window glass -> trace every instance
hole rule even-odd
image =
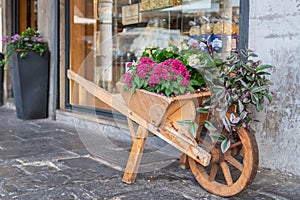
[[[125,72],[126,63],[134,60],[141,56],[141,54],[145,47],[167,47],[170,42],[193,39],[199,42],[204,39],[209,42],[220,57],[224,57],[231,51],[237,50],[239,27],[239,0],[146,0],[70,0],[70,68],[85,78],[110,92],[116,92],[115,83],[120,79]],[[71,104],[109,110],[109,107],[89,94],[75,83],[71,82],[69,95]]]

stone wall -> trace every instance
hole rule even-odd
[[[50,53],[50,67],[49,88],[49,101],[48,103],[49,117],[55,119],[55,113],[53,113],[53,98],[54,92],[53,94],[54,88],[53,90],[54,80],[54,38],[55,28],[54,30],[55,24],[54,25],[55,19],[55,14],[54,1],[42,0],[38,0],[38,28],[39,30],[42,34],[48,41]]]
[[[256,135],[260,151],[260,166],[278,170],[284,172],[300,175],[299,165],[300,161],[300,145],[299,147],[300,138],[300,59],[300,0],[283,0],[279,1],[269,0],[250,0],[249,48],[255,50],[263,62],[263,63],[275,65],[275,69],[269,70],[272,74],[271,79],[274,84],[272,87],[274,101],[261,113],[257,113],[257,117],[261,122],[256,124]]]

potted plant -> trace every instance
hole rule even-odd
[[[2,41],[6,47],[5,58],[0,62],[1,66],[8,64],[12,81],[13,91],[16,107],[17,117],[24,120],[45,118],[47,117],[48,93],[49,67],[49,61],[50,55],[47,42],[38,31],[33,28],[27,28],[21,35],[17,34],[10,37],[5,36]]]

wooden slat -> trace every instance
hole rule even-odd
[[[230,155],[226,155],[225,157],[225,161],[226,159],[229,163],[240,171],[242,172],[243,170],[243,165],[237,160],[232,156]]]
[[[140,126],[139,127],[136,134],[137,136],[138,137],[133,137],[133,143],[132,147],[131,152],[128,159],[126,168],[123,177],[122,181],[127,183],[129,184],[134,183],[137,175],[138,170],[144,149],[146,141],[148,131],[144,128]],[[135,135],[134,133],[131,135]]]
[[[223,162],[221,162],[220,165],[223,172],[223,174],[227,183],[229,186],[233,184],[232,176],[228,165],[225,161]]]
[[[131,111],[136,113],[141,116],[148,122],[157,126],[159,126],[162,122],[164,118],[166,111],[168,108],[170,104],[170,102],[168,98],[163,96],[148,92],[140,90],[136,90],[132,95],[131,91],[125,91],[121,90],[121,95]]]
[[[127,183],[130,184],[135,182],[138,170],[142,156],[144,150],[145,142],[146,144],[146,139],[144,138],[134,138],[133,141],[133,143],[130,155],[128,159],[127,164],[124,175],[122,181]]]
[[[102,88],[96,85],[92,82],[85,79],[77,74],[71,70],[68,70],[68,77],[76,82],[86,90],[90,93],[97,97],[97,98],[101,100],[105,103],[111,106],[112,106],[112,97],[111,93],[108,92]]]
[[[212,166],[210,172],[208,181],[209,180],[210,182],[214,181],[218,170],[218,164],[214,163],[212,163]]]

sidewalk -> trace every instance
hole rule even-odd
[[[122,169],[127,158],[123,152],[129,152],[131,143],[126,140],[119,140],[110,139],[116,146],[113,151],[96,156],[92,154],[86,149],[87,143],[90,151],[95,153],[100,147],[98,140],[91,135],[92,130],[82,129],[78,130],[73,126],[45,119],[45,120],[24,121],[17,119],[14,111],[0,106],[0,199],[90,199],[156,199],[225,199],[206,192],[195,180],[190,170],[183,170],[178,167],[179,163],[175,156],[158,152],[152,153],[156,149],[148,145],[146,151],[149,158],[142,162],[144,173],[139,173],[135,184],[129,185],[122,183],[123,172],[115,169]],[[250,187],[240,194],[229,199],[283,199],[300,199],[300,178],[260,168],[255,180]],[[157,166],[150,163],[169,165],[152,172],[149,167]]]

